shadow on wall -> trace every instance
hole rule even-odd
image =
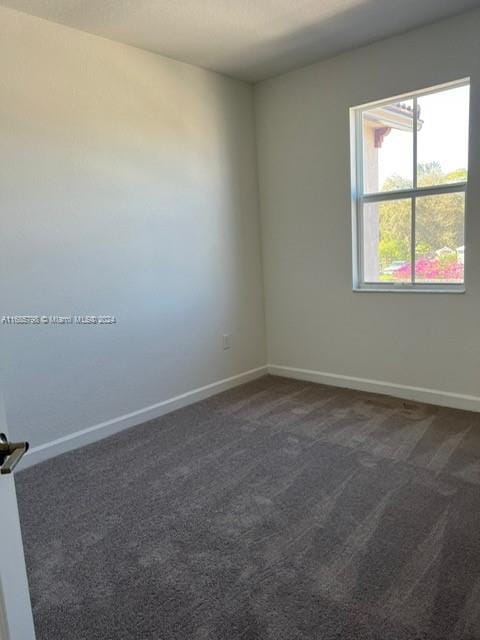
[[[8,327],[6,353],[9,363],[6,399],[12,431],[37,444],[150,405],[261,364],[263,315],[259,249],[252,88],[222,76],[17,13],[11,17],[12,27],[0,44],[0,71],[6,87],[0,106],[0,175],[3,208],[12,214],[3,218],[0,245],[2,313],[51,315],[114,314],[119,320],[114,327],[82,328],[68,326]],[[226,327],[238,332],[234,348],[225,356],[220,341]]]

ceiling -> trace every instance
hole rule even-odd
[[[59,23],[249,81],[258,81],[353,48],[480,6],[480,0],[0,0],[0,4]]]

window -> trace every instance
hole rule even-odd
[[[351,109],[354,138],[352,148],[354,220],[354,288],[364,290],[464,291],[465,205],[468,169],[469,81],[462,81],[357,108]]]

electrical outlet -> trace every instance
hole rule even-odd
[[[223,349],[225,350],[230,349],[232,344],[231,335],[229,334],[224,334],[223,337]]]

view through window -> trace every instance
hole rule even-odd
[[[356,143],[356,223],[358,263],[356,267],[356,286],[362,288],[463,289],[465,256],[465,196],[468,176],[469,84],[466,80],[440,88],[427,90],[406,97],[355,109]]]

